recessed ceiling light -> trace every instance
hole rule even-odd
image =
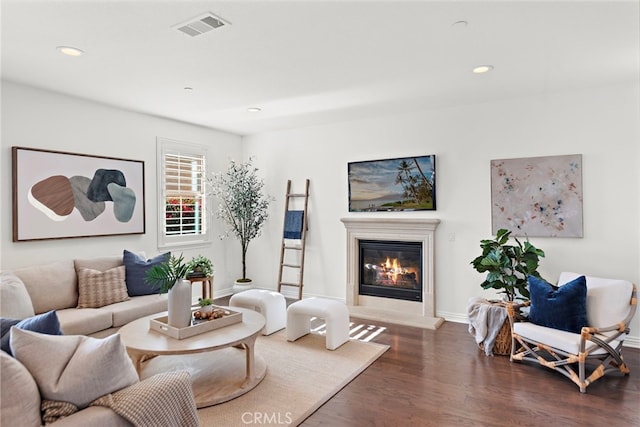
[[[68,56],[79,57],[77,56],[81,56],[85,53],[82,50],[74,47],[68,46],[59,46],[55,48],[59,51],[59,52]]]
[[[191,87],[184,87],[183,90],[187,92],[192,92],[193,90],[193,88]]]
[[[247,111],[251,113],[257,113],[262,111],[262,109],[258,107],[251,107],[247,108]]]
[[[473,69],[473,73],[480,74],[486,73],[494,69],[495,68],[491,65],[480,65],[482,66],[478,66]]]

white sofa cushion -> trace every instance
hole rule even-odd
[[[95,399],[138,382],[138,376],[118,333],[103,339],[81,336],[52,336],[13,328],[11,332],[11,347],[15,356],[29,371],[38,385],[42,398],[48,400],[69,402],[81,409],[86,407]]]
[[[590,276],[585,276],[587,287],[587,315],[589,322],[589,326],[596,327],[605,327],[612,326],[625,319],[628,314],[631,307],[630,302],[633,286],[629,281],[614,279],[609,279]],[[582,275],[570,272],[562,272],[559,277],[558,284],[560,286]]]
[[[76,307],[78,299],[77,284],[77,279],[74,265],[72,260],[64,261],[40,265],[36,265],[14,270],[14,274],[20,278],[24,284],[30,296],[35,313],[38,314],[54,310]]]
[[[60,322],[61,328],[66,335],[89,335],[112,327],[112,313],[108,310],[101,308],[96,309],[90,308],[77,309],[75,308],[56,310]]]
[[[0,317],[16,319],[23,319],[34,316],[35,312],[32,304],[30,296],[24,284],[20,278],[14,274],[9,272],[2,272],[0,275]]]
[[[24,426],[39,426],[42,424],[40,414],[41,399],[37,384],[27,369],[18,361],[4,352],[0,352],[1,368],[2,378],[0,391],[2,408],[0,412],[0,425],[5,426],[16,426],[19,420],[19,425]]]
[[[105,271],[117,267],[124,265],[123,258],[120,254],[119,256],[114,256],[100,257],[85,259],[77,259],[73,260],[76,271],[81,268],[86,268],[101,271]]]
[[[129,300],[103,307],[103,310],[109,310],[112,314],[112,327],[120,327],[132,321],[145,316],[160,312],[167,311],[168,307],[168,299],[167,294],[156,294],[152,295],[147,295],[132,297]]]

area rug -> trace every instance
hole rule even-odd
[[[324,336],[314,333],[301,338],[294,342],[287,342],[285,330],[269,336],[260,336],[256,343],[256,352],[264,358],[267,364],[267,372],[265,377],[257,387],[248,393],[228,402],[197,410],[202,427],[216,426],[279,425],[297,426],[384,353],[390,347],[381,344],[351,340],[332,352],[326,349]]]

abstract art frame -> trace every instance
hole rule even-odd
[[[583,237],[583,213],[582,158],[581,154],[491,160],[491,189],[492,231],[494,236],[500,228],[511,230],[513,236],[541,237]]]
[[[13,242],[24,241],[135,234],[145,234],[144,161],[14,146],[12,150],[12,192]]]
[[[378,212],[401,211],[436,210],[436,190],[435,155],[417,156],[377,160],[352,162],[348,162],[349,206],[349,212]]]

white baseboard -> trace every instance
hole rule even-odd
[[[443,312],[437,312],[437,315],[444,318],[447,321],[458,323],[463,323],[468,324],[468,319],[466,315],[461,315],[457,313]],[[623,347],[634,348],[640,348],[640,337],[628,335],[624,342]]]

